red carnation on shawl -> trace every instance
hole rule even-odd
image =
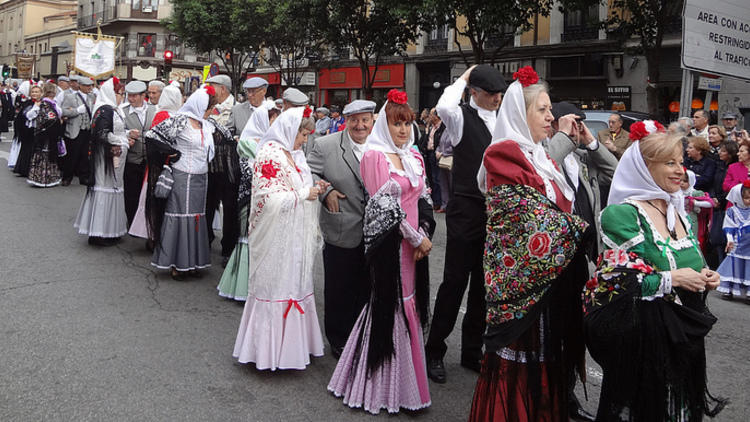
[[[408,99],[408,97],[406,93],[395,89],[393,89],[388,92],[387,96],[387,100],[394,103],[399,104],[406,104]]]
[[[206,93],[210,96],[215,96],[216,94],[215,88],[212,86],[211,85],[207,85],[205,88]]]
[[[303,118],[308,118],[311,116],[312,112],[312,108],[308,106],[306,106],[303,112]]]
[[[513,73],[513,78],[521,83],[523,87],[527,87],[531,85],[535,84],[539,81],[539,77],[535,70],[530,66],[524,66],[517,71]]]
[[[742,186],[745,188],[750,188],[750,180],[745,180],[744,182],[743,180]]]
[[[660,132],[665,132],[665,129],[663,125],[657,121],[651,120],[647,120],[634,123],[630,126],[630,131],[629,138],[634,141],[643,139],[645,137],[653,133]]]

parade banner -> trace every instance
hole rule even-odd
[[[96,79],[102,79],[112,75],[115,71],[115,52],[120,37],[90,34],[73,32],[76,34],[74,48],[74,69],[81,74]]]
[[[35,59],[33,55],[16,55],[16,66],[19,79],[29,79],[33,77],[33,68]]]

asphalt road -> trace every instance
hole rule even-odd
[[[305,371],[258,371],[251,365],[239,365],[231,355],[243,306],[218,297],[216,289],[221,273],[218,241],[213,243],[213,266],[202,279],[178,282],[149,265],[150,259],[142,240],[127,237],[114,248],[91,247],[72,226],[85,189],[78,185],[45,189],[33,188],[7,170],[8,133],[0,144],[0,290],[0,421],[107,421],[111,420],[166,421],[346,421],[373,420],[363,410],[351,410],[325,389],[337,362],[329,355],[314,359]],[[748,400],[750,363],[750,304],[721,301],[715,293],[708,300],[719,321],[707,340],[708,369],[712,392],[729,398],[733,401],[717,421],[750,421]],[[419,412],[403,412],[393,416],[380,416],[389,420],[466,421],[477,375],[459,366],[460,321],[450,338],[446,362],[448,384],[430,384],[432,407]],[[433,300],[442,276],[445,230],[443,215],[438,215],[438,229],[431,258]],[[595,409],[601,377],[598,366],[590,361],[586,408]],[[322,269],[317,267],[316,286],[317,309],[322,321]]]

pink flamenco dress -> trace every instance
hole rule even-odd
[[[366,256],[372,279],[371,299],[363,309],[349,337],[328,387],[335,396],[342,397],[345,404],[353,408],[361,408],[376,415],[382,408],[393,414],[401,408],[416,410],[428,407],[431,403],[426,372],[424,349],[418,300],[421,296],[414,258],[415,247],[423,241],[424,230],[419,228],[418,200],[426,193],[423,179],[414,187],[404,172],[394,168],[385,154],[374,149],[365,153],[361,161],[361,172],[364,184],[370,196],[365,212],[364,229]],[[410,151],[417,159],[423,168],[422,158]]]

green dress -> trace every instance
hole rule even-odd
[[[702,294],[671,287],[670,271],[685,267],[699,271],[706,265],[687,218],[679,217],[688,235],[680,239],[664,238],[655,228],[651,219],[642,207],[634,202],[608,206],[600,216],[603,242],[607,246],[599,259],[596,275],[586,285],[583,293],[585,338],[590,354],[602,367],[603,377],[597,420],[608,421],[700,421],[703,415],[714,415],[720,411],[726,401],[710,396],[706,386],[706,364],[704,339],[716,320],[705,305],[705,298]]]

